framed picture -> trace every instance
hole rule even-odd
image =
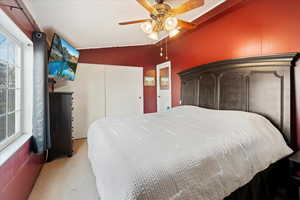
[[[156,86],[156,83],[155,70],[149,70],[145,72],[144,81],[144,86]]]

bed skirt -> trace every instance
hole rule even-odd
[[[286,160],[282,160],[275,163],[265,170],[260,172],[247,184],[240,188],[224,199],[225,200],[288,200],[287,186],[288,182],[288,164]]]

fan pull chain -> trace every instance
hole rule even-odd
[[[165,47],[166,57],[165,55],[166,62],[168,59],[168,36],[166,39],[166,49]]]
[[[166,61],[169,59],[168,56],[168,38],[166,38],[165,43],[165,57],[164,57]],[[163,57],[164,55],[163,51],[164,52],[163,46],[164,44],[162,39],[160,42],[160,57]]]
[[[160,41],[160,47],[161,45],[160,50],[160,57],[163,57],[163,43],[164,42]]]

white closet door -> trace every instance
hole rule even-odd
[[[143,67],[136,67],[114,66],[106,66],[106,71],[105,75],[106,83],[105,81],[106,89],[106,116],[119,116],[128,115],[143,114]]]
[[[74,96],[74,103],[73,101],[74,109],[73,113],[74,119],[73,125],[74,127],[74,131],[73,136],[76,138],[83,138],[87,136],[88,129],[91,124],[96,120],[105,117],[105,67],[102,65],[90,64],[86,64],[80,63],[77,68],[76,77],[75,81],[73,85]]]

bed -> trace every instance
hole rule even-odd
[[[139,116],[118,117],[99,119],[91,125],[88,134],[88,154],[91,165],[96,178],[97,188],[102,200],[114,200],[197,199],[202,200],[243,199],[266,199],[270,197],[254,196],[248,194],[261,192],[249,191],[249,188],[262,188],[265,178],[274,172],[273,167],[278,170],[277,163],[293,152],[293,108],[294,104],[293,89],[293,75],[297,60],[299,56],[291,53],[264,57],[245,58],[213,63],[185,71],[180,73],[182,86],[181,97],[183,106],[174,108],[169,111]],[[272,180],[279,179],[279,174],[274,174]]]

